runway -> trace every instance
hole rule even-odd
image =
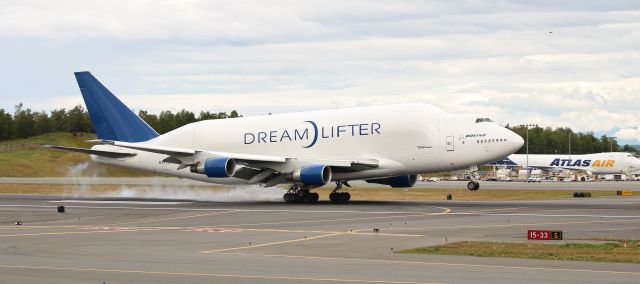
[[[1,177],[0,184],[53,184],[86,185],[153,185],[176,186],[212,186],[213,184],[199,181],[169,177],[137,177],[133,178],[115,177],[39,177],[25,178]],[[511,182],[480,181],[481,189],[524,189],[547,190],[629,190],[640,191],[640,181],[609,181],[587,182],[550,182],[546,181],[541,183]],[[436,182],[417,182],[413,187],[417,188],[465,189],[468,181],[440,181]],[[369,183],[362,181],[352,181],[351,184],[360,187],[375,187],[386,188],[389,186]]]
[[[70,199],[66,197],[0,195],[0,273],[3,283],[297,283],[635,283],[640,276],[640,265],[628,264],[400,254],[395,252],[402,249],[466,240],[525,241],[527,229],[545,229],[562,230],[567,239],[603,238],[634,239],[640,238],[640,197],[575,199],[551,201],[464,202],[458,201],[414,202],[354,201],[347,205],[336,205],[326,202],[310,205],[273,202],[253,203],[223,203],[152,199]],[[66,213],[56,213],[56,205],[66,205]],[[12,225],[19,220],[24,223],[20,226]]]

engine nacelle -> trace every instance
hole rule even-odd
[[[221,157],[219,158],[212,158],[208,159],[203,162],[198,162],[197,164],[190,166],[190,171],[194,173],[205,174],[209,177],[220,178],[224,178],[229,177],[234,175],[236,170],[236,164],[235,160],[228,158]]]
[[[372,183],[388,185],[394,188],[405,188],[414,186],[417,180],[417,175],[407,175],[403,176],[400,176],[385,178],[366,180],[367,183]]]
[[[292,174],[292,179],[297,182],[301,182],[306,185],[324,185],[331,181],[332,176],[332,172],[330,166],[320,165],[313,165],[309,166],[305,166],[295,170]]]

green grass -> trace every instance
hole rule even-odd
[[[550,244],[542,243],[511,243],[466,241],[464,242],[457,242],[445,245],[417,248],[400,251],[400,253],[422,254],[453,255],[489,257],[523,258],[534,259],[609,262],[640,263],[640,242],[636,241],[610,241],[595,244],[585,243]]]
[[[152,176],[152,174],[141,171],[111,166],[92,162],[87,154],[67,152],[57,150],[40,148],[40,145],[48,144],[75,147],[92,147],[83,141],[95,139],[95,134],[83,133],[74,134],[68,133],[51,133],[25,139],[19,139],[0,142],[0,177],[61,177],[68,176],[71,167],[87,162],[89,166],[79,174],[83,176],[96,176],[113,177],[136,176]]]

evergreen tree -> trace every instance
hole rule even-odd
[[[35,131],[35,135],[39,135],[47,133],[52,132],[51,121],[47,113],[43,111],[41,112],[37,112],[33,113],[34,119]]]
[[[182,109],[182,110],[175,114],[175,122],[176,128],[186,125],[193,122],[197,121],[195,117],[194,113],[191,112],[184,109]]]
[[[36,131],[35,130],[35,125],[34,116],[32,112],[29,108],[23,110],[23,105],[24,104],[20,103],[15,106],[14,121],[14,130],[16,138],[27,138],[35,135]]]
[[[6,112],[4,109],[0,109],[0,140],[5,140],[10,139],[14,136],[13,129],[13,118],[11,114]]]
[[[52,132],[58,132],[67,131],[67,122],[68,118],[66,110],[64,108],[62,109],[56,109],[51,111],[50,114],[50,120]]]
[[[68,111],[67,116],[68,114],[67,121],[67,131],[72,132],[89,132],[92,128],[89,122],[88,117],[85,110],[81,105],[77,105],[72,109]]]
[[[175,115],[170,111],[161,111],[160,114],[158,118],[158,129],[155,130],[159,133],[163,134],[168,132],[176,128],[176,126]]]
[[[150,114],[146,111],[141,110],[138,112],[138,116],[142,119],[151,127],[155,130],[158,131],[158,116],[154,114]]]

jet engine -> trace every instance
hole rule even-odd
[[[312,165],[308,166],[304,166],[292,172],[292,180],[294,181],[303,183],[305,185],[318,185],[322,186],[331,181],[332,175],[332,171],[329,166],[321,165]]]
[[[374,179],[366,180],[367,183],[372,183],[388,185],[394,188],[404,188],[411,187],[416,184],[417,179],[417,175],[406,175],[402,176],[398,176],[386,178]]]
[[[190,171],[194,173],[205,174],[209,177],[219,178],[223,178],[233,176],[236,170],[236,164],[235,160],[229,158],[222,157],[218,158],[212,158],[208,159],[203,162],[199,162],[195,164],[190,167]]]

